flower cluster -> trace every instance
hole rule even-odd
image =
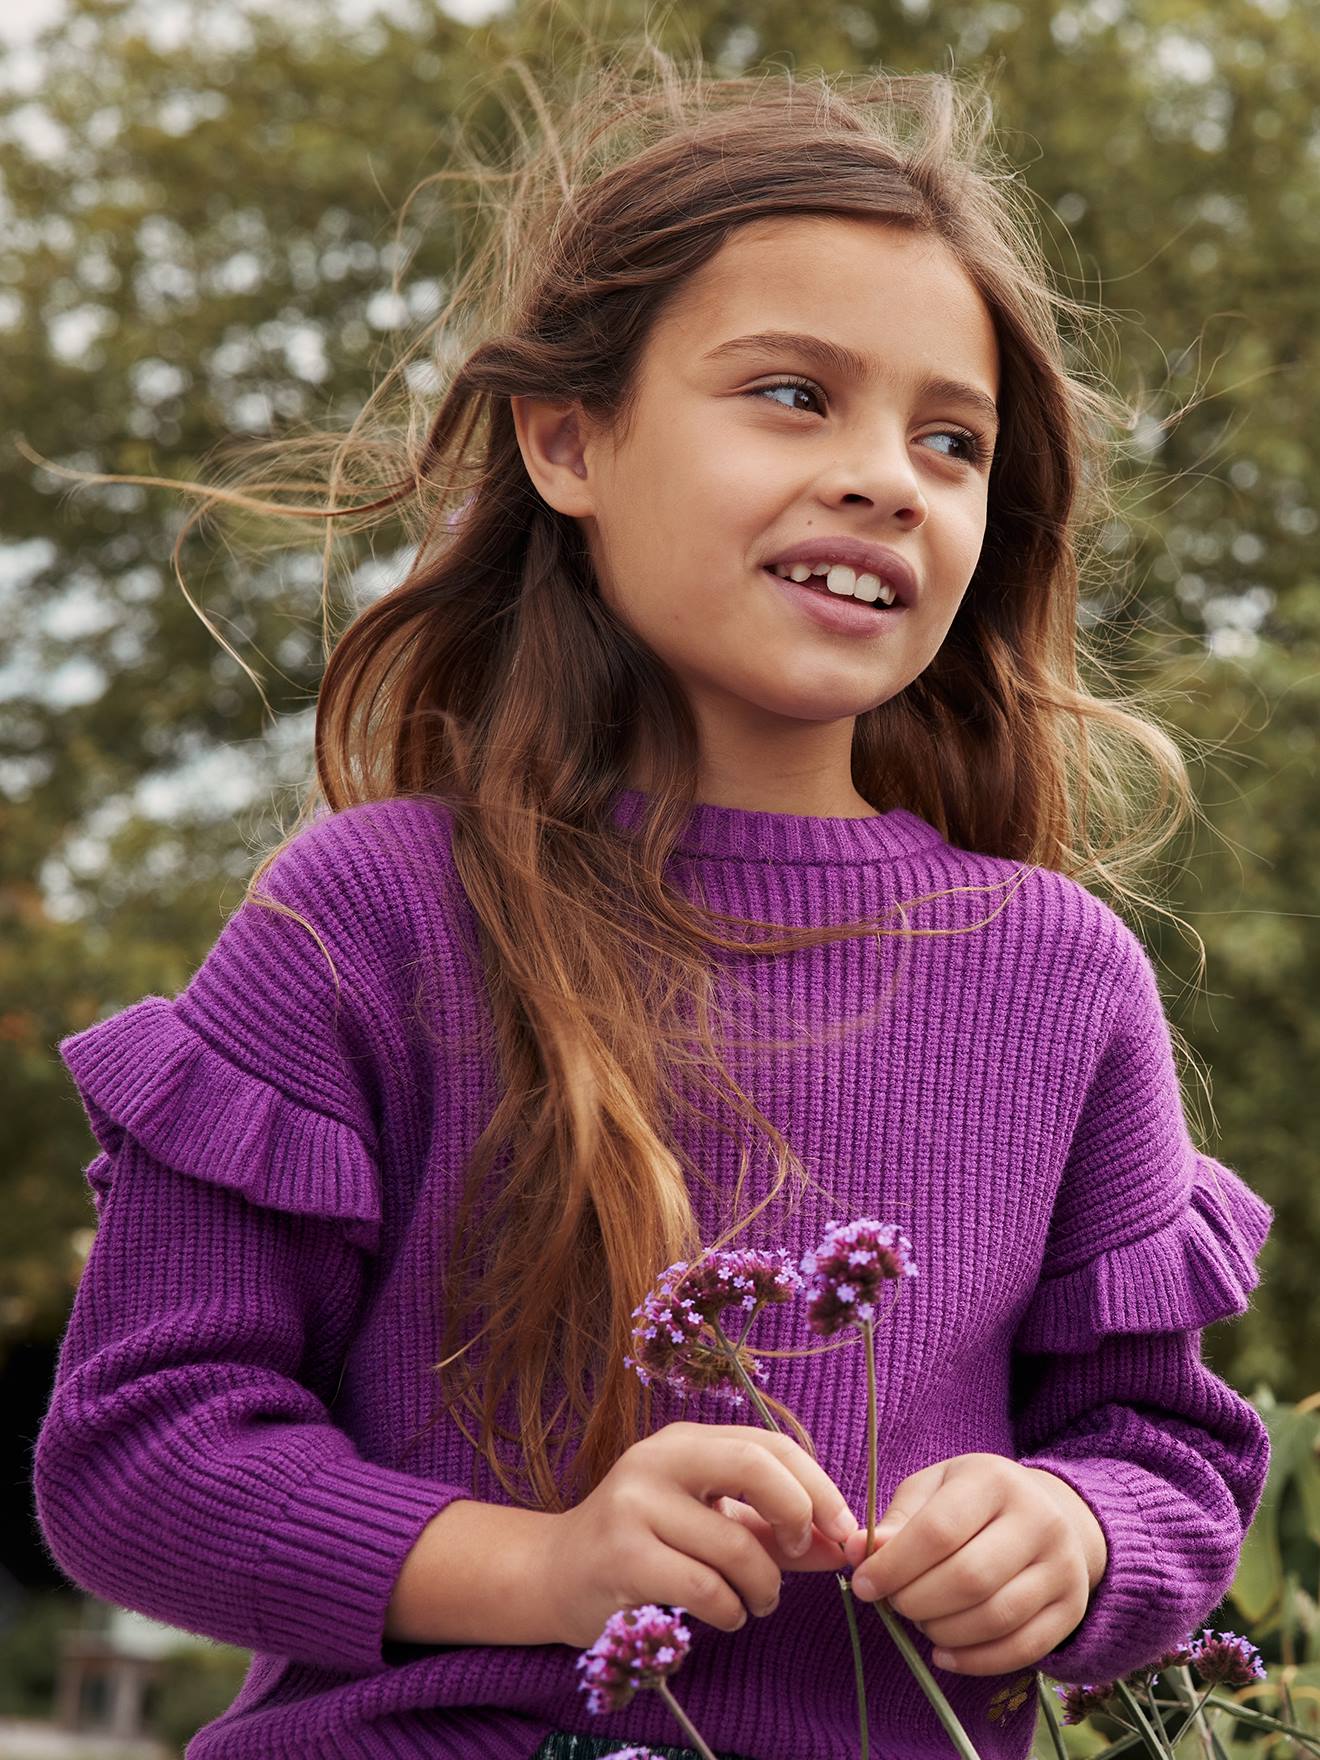
[[[685,1281],[684,1294],[707,1320],[714,1321],[723,1310],[735,1303],[750,1312],[762,1305],[786,1302],[802,1287],[802,1280],[785,1249],[753,1250],[717,1251],[697,1263]]]
[[[649,1603],[620,1610],[608,1618],[600,1636],[577,1660],[576,1667],[586,1672],[579,1685],[588,1695],[588,1708],[594,1715],[624,1708],[641,1688],[655,1686],[680,1666],[690,1649],[691,1633],[681,1620],[685,1609]]]
[[[1246,1639],[1228,1631],[1214,1635],[1208,1627],[1202,1629],[1202,1638],[1194,1637],[1155,1660],[1120,1677],[1123,1683],[1135,1689],[1149,1686],[1156,1675],[1172,1667],[1189,1664],[1204,1683],[1211,1685],[1241,1686],[1268,1676],[1257,1648]],[[1063,1723],[1079,1723],[1118,1695],[1119,1679],[1106,1682],[1054,1687],[1055,1693],[1063,1703]]]
[[[754,1317],[762,1306],[787,1301],[802,1287],[802,1280],[782,1248],[768,1251],[748,1250],[713,1253],[693,1266],[683,1259],[666,1268],[642,1303],[634,1311],[633,1356],[624,1357],[625,1366],[635,1369],[645,1385],[656,1381],[686,1395],[709,1389],[740,1405],[744,1400],[730,1362],[731,1349],[750,1378],[765,1382],[765,1367],[736,1340],[726,1347],[717,1331],[719,1315],[735,1304]]]
[[[831,1221],[819,1247],[803,1256],[800,1270],[814,1279],[807,1318],[814,1331],[829,1336],[850,1325],[874,1320],[881,1286],[887,1280],[918,1276],[910,1240],[893,1224],[862,1218],[846,1224]]]
[[[1066,1685],[1055,1684],[1053,1690],[1061,1702],[1061,1721],[1068,1725],[1080,1724],[1091,1714],[1104,1710],[1110,1701],[1117,1693],[1117,1681],[1100,1683],[1085,1683]]]
[[[1191,1665],[1201,1680],[1207,1684],[1242,1686],[1252,1681],[1266,1678],[1266,1670],[1257,1648],[1246,1639],[1230,1632],[1220,1632],[1216,1637],[1207,1626],[1202,1629],[1203,1637],[1191,1641]]]

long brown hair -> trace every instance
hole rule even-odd
[[[411,794],[446,803],[454,861],[478,924],[499,1068],[498,1104],[472,1155],[444,1282],[444,1401],[512,1497],[564,1508],[556,1469],[573,1439],[573,1500],[594,1486],[642,1430],[646,1397],[624,1359],[635,1308],[662,1267],[728,1240],[806,1169],[725,1066],[712,1025],[711,951],[772,954],[863,935],[925,933],[900,920],[797,929],[698,909],[667,884],[663,870],[697,795],[697,727],[674,677],[600,599],[580,527],[539,498],[522,463],[509,402],[517,393],[579,403],[598,422],[626,426],[647,335],[665,304],[741,225],[774,215],[858,217],[936,234],[964,266],[992,314],[1001,356],[1000,437],[990,476],[984,551],[943,646],[919,678],[856,721],[852,782],[873,806],[909,808],[960,847],[1059,870],[1120,900],[1164,909],[1133,886],[1142,869],[1197,811],[1179,746],[1126,692],[1078,622],[1083,541],[1112,510],[1114,467],[1132,409],[1066,360],[1086,339],[1087,310],[1052,286],[1021,186],[994,154],[990,100],[975,84],[946,74],[715,77],[662,51],[647,33],[603,56],[581,55],[570,91],[547,92],[521,61],[510,61],[526,98],[511,170],[471,162],[438,177],[492,191],[490,220],[445,308],[400,358],[347,433],[288,437],[244,449],[277,460],[277,475],[182,487],[213,505],[326,524],[326,593],[333,536],[402,518],[416,548],[405,578],[332,636],[316,708],[315,774],[296,825],[252,874],[250,899],[278,851],[319,811]],[[771,1141],[778,1171],[768,1196],[711,1244],[699,1241],[685,1169],[672,1147],[671,1109],[689,1077]],[[649,759],[650,815],[635,838],[611,824],[611,807],[640,751]],[[514,1388],[527,1494],[498,1460],[499,1408]],[[404,369],[429,344],[441,390],[428,401]],[[328,497],[314,508],[269,498],[308,486],[307,471]],[[755,942],[715,931],[713,920],[775,935]],[[855,1027],[851,1021],[796,1042],[821,1043]],[[557,1375],[563,1395],[549,1416],[544,1399]],[[485,1376],[470,1365],[486,1337]]]

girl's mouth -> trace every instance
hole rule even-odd
[[[762,570],[787,601],[816,624],[837,633],[874,636],[891,629],[907,615],[909,608],[899,603],[887,607],[878,601],[871,604],[848,595],[831,593],[822,576],[814,576],[802,584],[784,579],[767,567]]]

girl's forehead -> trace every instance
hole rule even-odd
[[[892,355],[931,354],[931,365],[978,382],[992,398],[997,392],[998,350],[994,322],[982,295],[950,247],[933,232],[883,222],[812,216],[788,216],[741,227],[682,287],[657,329],[656,345],[690,359],[716,357],[736,368],[739,338],[774,333],[826,336],[841,345],[843,351],[882,364]]]

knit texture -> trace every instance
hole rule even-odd
[[[387,1603],[404,1558],[427,1522],[456,1498],[508,1499],[437,1399],[443,1277],[462,1171],[498,1097],[475,918],[454,869],[444,805],[411,797],[349,808],[306,826],[264,876],[265,893],[313,922],[321,945],[288,914],[244,903],[179,997],[146,997],[59,1043],[100,1150],[86,1170],[100,1222],[74,1303],[33,1462],[37,1514],[51,1553],[69,1579],[102,1598],[254,1653],[238,1698],[188,1744],[188,1760],[287,1760],[307,1756],[528,1760],[553,1731],[672,1746],[683,1738],[654,1692],[602,1718],[588,1714],[571,1646],[421,1646],[382,1640]],[[736,1242],[809,1251],[830,1222],[868,1215],[900,1226],[920,1267],[878,1332],[879,1509],[905,1477],[938,1460],[986,1451],[1058,1474],[1088,1502],[1105,1531],[1109,1562],[1074,1633],[1032,1665],[1064,1683],[1111,1679],[1187,1639],[1223,1599],[1267,1477],[1268,1434],[1253,1408],[1202,1362],[1200,1328],[1246,1310],[1273,1212],[1233,1170],[1191,1144],[1155,974],[1140,940],[1097,896],[1057,872],[958,849],[910,811],[839,820],[701,805],[693,812],[667,878],[712,909],[803,927],[883,914],[919,930],[771,956],[717,955],[717,999],[738,1034],[785,1038],[886,1002],[877,1022],[823,1048],[730,1056],[735,1072],[825,1190],[778,1198]],[[786,1573],[779,1609],[730,1635],[700,1622],[673,1689],[712,1748],[758,1760],[834,1760],[859,1753],[852,1657],[834,1573]],[[859,1520],[866,1509],[866,1364],[860,1348],[768,1362],[771,1390],[799,1415]],[[873,1739],[886,1760],[936,1760],[948,1741],[875,1612],[859,1608]],[[678,1107],[672,1141],[689,1178],[704,1242],[726,1226],[742,1137],[705,1095],[700,1118]],[[1006,1713],[993,1699],[1015,1677],[936,1674],[984,1760],[1025,1760],[1035,1698]],[[751,1342],[772,1349],[811,1345],[801,1300],[764,1311]],[[657,1390],[651,1420],[755,1421],[707,1393],[687,1400]],[[746,1206],[769,1189],[773,1157],[756,1138]],[[625,789],[613,808],[620,835],[637,830],[646,797]],[[905,1622],[926,1661],[933,1646]]]

